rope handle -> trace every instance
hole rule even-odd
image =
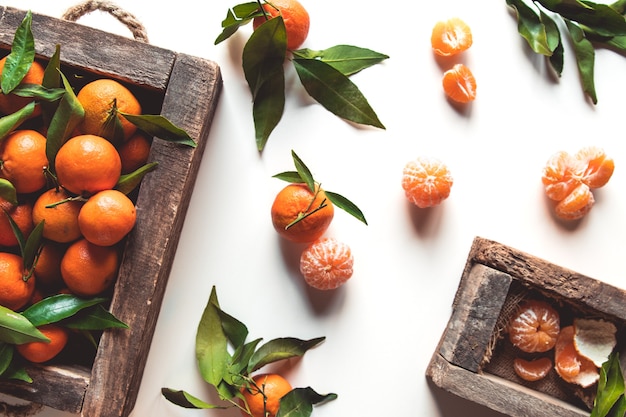
[[[112,15],[129,29],[136,40],[146,43],[148,43],[148,39],[145,27],[143,25],[135,16],[118,7],[117,5],[110,1],[104,0],[87,0],[83,2],[67,9],[62,15],[62,19],[75,22],[81,17],[96,10],[104,11]]]

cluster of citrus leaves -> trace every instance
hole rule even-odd
[[[1,94],[12,93],[19,96],[33,98],[31,102],[16,112],[0,117],[0,143],[11,133],[22,126],[31,123],[36,101],[42,106],[42,121],[46,130],[48,160],[53,162],[57,151],[72,134],[84,115],[84,111],[77,99],[69,79],[61,72],[60,45],[56,46],[54,55],[48,60],[42,85],[20,84],[36,57],[34,37],[32,31],[32,14],[29,10],[16,30],[11,48],[0,77]],[[0,376],[31,382],[23,362],[15,352],[15,345],[36,341],[49,341],[37,328],[44,325],[54,323],[82,332],[96,347],[98,334],[105,329],[129,327],[105,309],[109,299],[104,297],[86,299],[67,294],[60,294],[47,297],[21,312],[15,312],[0,305]],[[196,144],[187,133],[160,115],[131,115],[119,112],[113,104],[110,116],[111,124],[102,135],[114,143],[119,141],[121,128],[117,114],[121,114],[143,131],[159,138],[195,148]],[[43,222],[37,225],[28,237],[24,236],[8,213],[4,212],[0,215],[6,215],[17,238],[25,270],[32,274],[41,251],[43,239]],[[116,188],[127,194],[138,186],[145,174],[155,169],[157,163],[149,163],[133,172],[122,176]],[[7,179],[0,179],[0,196],[13,204],[18,204],[18,196],[13,185]],[[46,171],[50,178],[55,179],[53,164]]]
[[[624,417],[626,414],[626,403],[624,375],[621,369],[618,352],[613,352],[607,361],[602,365],[600,373],[600,378],[598,383],[597,394],[590,417]]]
[[[296,153],[292,149],[291,153],[296,171],[287,171],[276,174],[272,177],[291,183],[305,183],[311,192],[315,193],[316,184],[321,187],[320,183],[316,182],[310,170]],[[343,210],[363,223],[367,225],[367,222],[363,213],[355,204],[345,197],[332,191],[324,190],[326,197],[337,207]],[[302,220],[315,211],[311,211],[295,220],[290,226]]]
[[[560,77],[564,64],[564,54],[563,37],[568,36],[573,48],[584,94],[596,105],[598,100],[594,80],[595,53],[596,47],[602,47],[626,54],[626,20],[624,16],[626,8],[626,1],[619,0],[611,4],[600,4],[586,0],[506,0],[507,4],[516,11],[518,31],[535,53],[546,56],[551,67]],[[560,29],[560,23],[564,24],[564,29]]]
[[[301,82],[308,94],[329,111],[341,118],[359,124],[368,125],[383,129],[385,127],[358,87],[350,80],[350,76],[387,59],[387,55],[364,48],[348,45],[338,45],[322,50],[312,50],[307,48],[291,51],[293,64]],[[265,22],[256,29],[245,44],[242,55],[243,70],[253,98],[253,115],[257,148],[262,152],[271,133],[278,124],[284,112],[285,96],[285,83],[284,64],[287,54],[286,32],[283,19],[280,15]],[[264,14],[260,0],[236,5],[230,9],[222,23],[223,32],[214,40],[216,45],[227,39],[241,27]]]
[[[317,346],[326,339],[322,337],[306,340],[290,337],[273,339],[259,346],[261,338],[246,342],[249,333],[246,325],[222,310],[219,304],[216,290],[214,286],[200,321],[196,337],[196,354],[199,370],[204,380],[214,388],[224,404],[218,405],[208,403],[184,391],[167,388],[162,388],[162,395],[169,401],[181,407],[199,409],[225,409],[237,407],[245,412],[247,407],[241,405],[239,401],[244,400],[241,390],[250,387],[251,375],[266,365],[290,358],[301,357],[309,350]],[[310,387],[294,389],[281,398],[279,410],[276,417],[306,417],[311,416],[313,405],[336,399],[337,395],[333,393],[320,394]]]

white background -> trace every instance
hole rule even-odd
[[[312,20],[306,47],[319,50],[338,44],[352,44],[385,53],[391,58],[352,77],[388,129],[359,127],[343,122],[306,96],[291,66],[287,66],[287,103],[284,116],[261,155],[256,151],[249,93],[241,68],[241,50],[251,30],[249,26],[224,44],[213,45],[227,11],[237,1],[215,0],[199,9],[201,2],[186,0],[165,3],[152,0],[117,0],[117,4],[143,22],[153,45],[217,61],[222,70],[224,87],[191,202],[148,359],[133,417],[239,416],[238,412],[186,410],[168,403],[160,394],[161,387],[183,389],[209,401],[214,398],[197,371],[194,353],[195,329],[212,287],[216,286],[222,308],[248,325],[250,338],[292,336],[305,339],[326,335],[325,343],[282,368],[294,386],[310,386],[322,393],[336,392],[339,399],[315,408],[314,416],[499,416],[475,404],[433,391],[426,382],[425,370],[449,318],[452,300],[474,236],[490,238],[619,287],[624,285],[626,148],[623,131],[626,59],[608,50],[597,52],[595,79],[599,101],[596,107],[583,98],[571,48],[567,43],[564,73],[559,80],[550,75],[543,59],[532,54],[517,33],[515,21],[504,0],[477,2],[461,0],[414,2],[303,0]],[[362,209],[369,223],[367,227],[338,209],[329,233],[351,245],[356,260],[353,278],[338,291],[323,293],[308,291],[296,268],[301,247],[282,243],[272,228],[269,211],[274,195],[286,184],[270,176],[293,168],[290,150],[295,150],[327,189],[347,196]],[[587,144],[601,146],[616,160],[615,174],[606,187],[595,192],[596,206],[581,222],[565,224],[554,219],[539,178],[545,162],[556,150],[575,152]],[[473,70],[478,84],[478,99],[464,110],[453,108],[441,92],[441,75],[452,63],[437,61],[430,49],[430,33],[435,21],[455,16],[463,18],[472,28],[475,44],[459,58]],[[455,180],[450,198],[437,208],[422,211],[407,203],[399,182],[404,164],[418,155],[438,157],[447,163]],[[12,0],[3,4],[57,17],[76,1],[68,0]],[[78,22],[126,36],[129,32],[111,16],[96,12]],[[55,417],[66,414],[46,409],[40,416]]]

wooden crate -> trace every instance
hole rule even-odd
[[[75,365],[33,366],[27,370],[34,380],[32,384],[6,381],[0,382],[0,392],[60,410],[89,417],[117,417],[129,415],[134,406],[180,234],[222,86],[222,79],[218,65],[208,60],[175,52],[70,22],[33,13],[32,25],[38,59],[52,57],[57,44],[61,45],[61,57],[64,68],[87,77],[110,77],[125,83],[148,103],[143,114],[161,114],[186,131],[197,141],[197,148],[179,146],[154,138],[149,160],[159,162],[158,168],[145,177],[137,194],[137,225],[127,240],[118,278],[113,290],[110,309],[113,314],[129,325],[130,329],[105,331],[91,365]],[[26,11],[0,6],[0,48],[9,50],[16,29],[25,16]]]
[[[618,348],[623,364],[626,356],[626,291],[558,266],[500,243],[477,237],[473,242],[454,301],[451,317],[427,368],[426,376],[434,387],[508,415],[530,417],[588,417],[597,386],[586,389],[577,388],[560,380],[553,370],[545,380],[529,383],[516,376],[511,367],[512,358],[517,354],[504,335],[504,328],[507,321],[506,311],[511,311],[510,307],[524,298],[545,298],[558,309],[563,326],[574,317],[591,317],[609,320],[618,327]]]

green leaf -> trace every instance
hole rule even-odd
[[[298,58],[309,59],[318,59],[329,64],[346,76],[352,75],[381,62],[390,56],[368,49],[350,45],[337,45],[324,50],[316,51],[307,48],[299,50],[293,52],[293,55]]]
[[[286,53],[286,33],[282,15],[262,23],[252,34],[243,49],[242,62],[245,77],[253,98],[253,115],[257,148],[259,152],[263,150],[272,132],[279,122],[284,111],[285,99],[285,91],[284,64]]]
[[[299,77],[308,94],[328,110],[339,117],[360,124],[369,125],[383,129],[385,128],[374,111],[356,85],[347,77],[327,63],[314,59],[301,59],[297,58],[292,61]]]
[[[107,301],[107,298],[97,298],[85,299],[69,294],[60,294],[47,297],[24,310],[22,314],[26,318],[37,327],[48,324],[58,322],[72,316],[81,310]]]
[[[5,179],[0,178],[0,197],[7,201],[13,205],[18,205],[17,193],[15,188],[11,182]],[[5,212],[7,216],[8,214]]]
[[[59,149],[67,140],[84,117],[84,110],[73,91],[72,87],[63,73],[59,72],[64,88],[65,92],[50,122],[47,133],[47,138],[46,153],[49,163],[49,168],[51,172],[55,172],[54,160]]]
[[[24,254],[26,243],[26,239],[19,227],[14,220],[9,214],[6,209],[2,208],[2,210],[7,217],[11,228],[16,238],[20,250],[20,254]]]
[[[21,84],[12,91],[12,94],[22,97],[33,98],[49,102],[57,101],[64,96],[65,92],[63,89],[58,88],[54,88],[50,89],[37,84]]]
[[[610,411],[620,398],[624,396],[625,387],[624,378],[621,370],[618,353],[614,352],[609,357],[607,361],[602,366],[600,372],[600,378],[598,384],[597,393],[593,408],[590,417],[604,417],[608,415]]]
[[[0,375],[3,375],[9,368],[12,362],[13,358],[14,350],[14,346],[8,343],[0,342]]]
[[[20,344],[37,341],[49,341],[49,339],[42,333],[26,318],[22,315],[3,306],[0,306],[0,342],[15,344]]]
[[[205,308],[199,324],[196,339],[196,356],[200,372],[205,381],[216,387],[221,383],[227,370],[229,360],[230,356],[227,349],[228,345],[228,340],[222,326],[220,316],[218,312],[219,306],[217,295],[215,287],[213,286],[209,300]]]
[[[273,175],[273,178],[275,178],[291,183],[303,183],[304,181],[300,175],[297,171],[286,171],[281,173]]]
[[[536,1],[551,11],[559,14],[566,20],[576,21],[579,25],[586,27],[603,36],[617,36],[626,35],[626,21],[622,15],[609,5],[581,0],[538,0]]]
[[[22,251],[22,255],[25,269],[29,272],[29,279],[31,275],[32,275],[35,261],[38,256],[41,249],[41,245],[43,240],[44,219],[40,223],[38,223],[25,240],[24,245]]]
[[[309,417],[312,413],[313,405],[318,404],[336,399],[337,395],[333,393],[323,395],[319,394],[310,387],[305,388],[295,388],[280,399],[280,405],[276,417]]]
[[[148,173],[153,171],[158,167],[158,162],[151,162],[146,164],[134,171],[130,173],[122,175],[116,184],[115,189],[127,195],[137,187]]]
[[[250,373],[268,364],[278,361],[294,357],[300,357],[308,350],[318,345],[326,339],[323,337],[307,340],[303,340],[296,338],[286,337],[273,339],[258,348],[250,360],[248,367],[248,372]]]
[[[209,404],[186,392],[181,390],[175,390],[168,388],[162,388],[161,391],[162,395],[169,401],[174,404],[184,408],[197,409],[223,409],[227,407],[213,405]]]
[[[546,34],[547,43],[551,51],[553,51],[548,60],[551,66],[560,78],[562,73],[564,64],[564,48],[561,39],[560,32],[556,23],[552,18],[542,11],[540,11],[540,15],[541,21],[544,25]]]
[[[61,89],[65,92],[60,72],[61,63],[60,56],[60,45],[56,44],[53,56],[49,59],[44,71],[42,86],[48,89]],[[53,116],[59,104],[58,102],[43,101],[40,104],[42,111],[42,116],[44,121],[44,125],[49,126]]]
[[[239,385],[241,382],[241,375],[246,373],[250,359],[253,356],[257,346],[261,341],[263,339],[259,338],[247,343],[246,343],[235,349],[229,368],[228,374],[225,380],[228,384],[235,385]]]
[[[216,39],[214,43],[216,45],[227,39],[235,33],[242,26],[250,22],[255,17],[263,15],[259,7],[259,2],[249,2],[234,6],[233,8],[228,10],[226,18],[222,22],[223,31]]]
[[[302,182],[306,183],[309,189],[313,193],[315,193],[315,181],[310,170],[296,153],[292,150],[291,152],[295,167],[302,181]]]
[[[248,330],[244,323],[243,323],[232,316],[226,313],[223,310],[219,309],[217,311],[221,321],[222,327],[226,336],[233,346],[237,348],[244,344],[248,334]]]
[[[166,141],[188,146],[193,147],[197,146],[196,142],[192,139],[186,131],[180,128],[175,125],[165,117],[161,115],[134,115],[119,111],[116,111],[142,131]]]
[[[346,198],[339,194],[328,191],[324,191],[329,200],[336,206],[341,209],[345,211],[362,222],[367,225],[368,224],[362,212],[356,205]]]
[[[595,51],[592,44],[585,36],[581,28],[575,23],[569,20],[565,20],[566,25],[572,39],[577,65],[581,79],[583,90],[590,98],[595,105],[597,102],[597,97],[595,89],[594,74]]]
[[[128,329],[128,325],[114,316],[111,312],[104,308],[102,304],[98,304],[93,306],[87,307],[79,311],[67,319],[63,320],[63,325],[68,328],[86,331],[97,331],[115,328]]]
[[[2,93],[8,94],[14,90],[20,83],[29,70],[35,58],[34,39],[31,29],[32,21],[32,14],[29,10],[16,30],[10,52],[6,59],[4,67],[2,71],[0,86]]]
[[[32,383],[33,381],[31,377],[28,374],[26,370],[23,366],[15,366],[15,359],[11,364],[9,368],[2,374],[2,378],[8,379],[12,379],[22,381],[28,383]]]
[[[516,11],[518,26],[518,33],[523,37],[534,52],[547,56],[552,55],[553,50],[548,42],[548,36],[546,32],[546,28],[536,11],[529,6],[522,0],[506,0],[507,4]]]
[[[20,125],[31,117],[33,113],[35,108],[35,102],[30,102],[22,108],[16,112],[2,117],[0,119],[0,143],[11,133],[19,127]]]

